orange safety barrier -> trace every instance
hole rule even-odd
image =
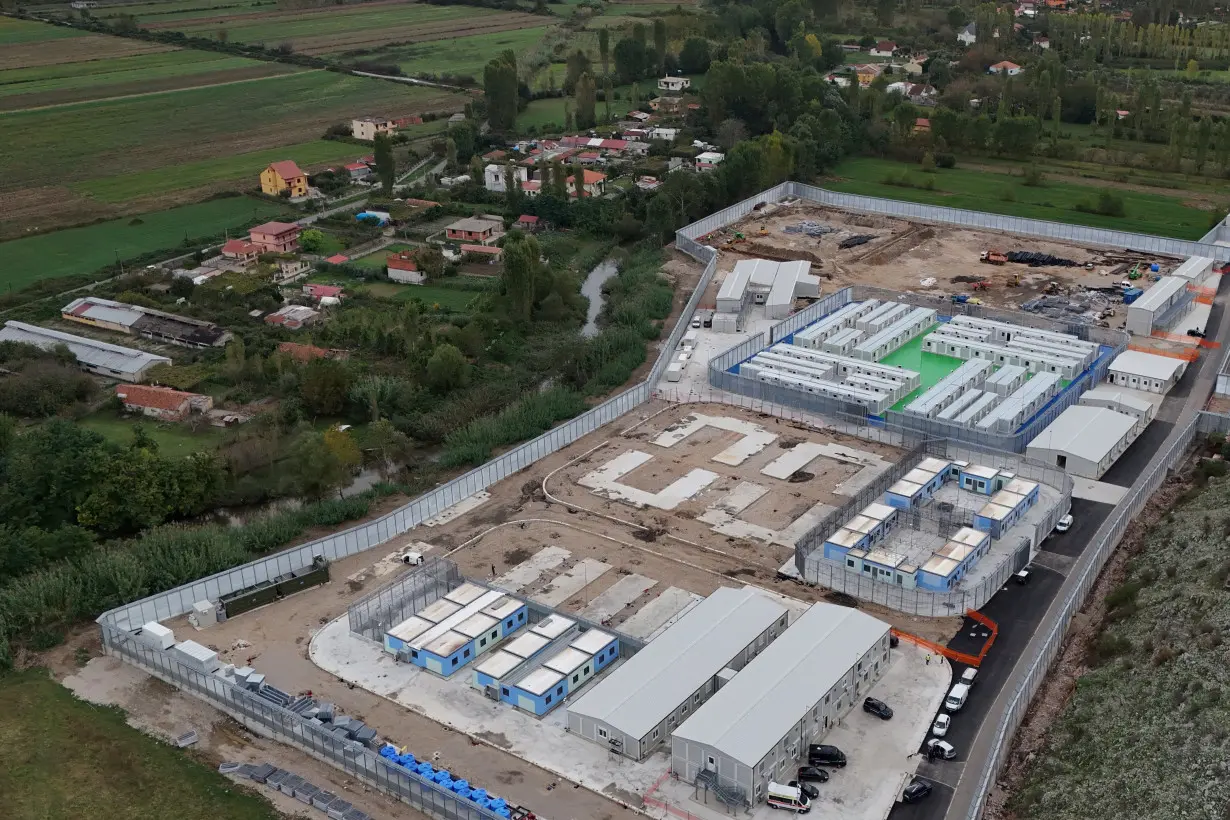
[[[1212,287],[1202,287],[1192,284],[1187,284],[1186,290],[1201,296],[1207,296],[1211,297],[1216,295],[1217,289]]]
[[[891,629],[891,633],[900,639],[905,640],[958,663],[974,667],[979,667],[992,647],[998,635],[998,627],[996,623],[985,615],[974,610],[967,610],[966,616],[989,629],[990,637],[977,655],[968,654],[957,651],[896,628]]]
[[[1209,296],[1205,296],[1201,295],[1196,297],[1195,301],[1200,304],[1212,305],[1215,297]]]
[[[1171,351],[1155,349],[1139,345],[1130,344],[1127,349],[1151,354],[1184,360],[1190,362],[1196,361],[1199,357],[1198,351],[1194,349],[1190,349],[1183,351]],[[1178,338],[1186,339],[1189,337],[1179,337]]]

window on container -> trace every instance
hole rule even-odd
[[[572,679],[573,684],[574,683],[578,683],[579,681],[579,675],[574,675]]]
[[[485,647],[487,643],[487,639],[485,637],[481,639],[480,640],[480,648]]]
[[[563,687],[562,685],[558,687],[557,686],[556,694],[558,695],[562,695],[563,693]]]
[[[586,675],[590,674],[590,668],[588,665],[584,667],[583,673]]]
[[[506,687],[501,687],[501,691],[502,695],[507,696],[509,695],[509,689]]]
[[[464,652],[464,657],[468,659],[471,655],[471,650],[470,648],[466,648]]]
[[[597,735],[599,738],[606,739],[610,736],[606,729],[599,727],[597,730]]]
[[[547,695],[545,698],[544,703],[547,705],[551,704],[553,699],[551,695]]]
[[[451,660],[451,665],[453,666],[457,666],[458,662],[458,658],[454,656]]]

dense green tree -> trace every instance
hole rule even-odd
[[[566,71],[563,89],[566,94],[574,94],[578,82],[582,75],[592,74],[592,63],[584,51],[577,49],[566,59]]]
[[[504,264],[501,279],[501,292],[507,298],[508,312],[512,318],[524,321],[530,320],[534,302],[535,279],[540,262],[541,251],[537,240],[517,232],[512,232],[507,237],[503,248]]]
[[[426,370],[426,383],[432,389],[440,393],[445,393],[465,385],[469,366],[462,352],[451,344],[445,343],[436,347],[427,363]]]
[[[587,130],[593,128],[596,124],[596,90],[593,78],[586,73],[581,75],[576,86],[576,127],[580,130]]]
[[[654,17],[653,24],[654,54],[657,61],[657,75],[662,77],[665,73],[665,63],[667,55],[667,33],[665,21],[662,17]]]
[[[324,232],[317,228],[308,228],[300,233],[298,239],[300,248],[303,252],[311,254],[319,253],[324,246],[326,239]]]
[[[968,16],[964,8],[958,5],[953,5],[948,11],[946,15],[946,20],[949,26],[955,30],[962,29],[968,22]]]
[[[599,53],[602,66],[603,76],[609,76],[610,72],[609,66],[610,52],[610,32],[608,27],[604,26],[598,29],[598,37]]]
[[[708,71],[711,61],[710,41],[704,37],[694,36],[687,38],[684,42],[678,57],[679,66],[681,71],[686,74],[699,74]]]
[[[486,104],[488,125],[497,132],[510,132],[514,130],[518,106],[518,91],[517,68],[515,56],[510,50],[505,52],[488,62],[484,70],[484,97]]]
[[[345,363],[334,359],[323,358],[314,360],[308,363],[303,370],[300,386],[300,397],[305,408],[312,414],[326,416],[336,416],[344,409],[346,400],[352,385],[352,377],[349,369]]]
[[[375,170],[382,187],[382,191],[385,196],[391,196],[396,178],[396,169],[392,141],[385,134],[377,134],[374,143],[374,152]]]
[[[643,41],[632,37],[621,39],[615,46],[613,55],[616,73],[621,84],[628,84],[644,78],[649,68],[649,56],[648,51]]]

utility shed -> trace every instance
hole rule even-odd
[[[1173,388],[1186,370],[1187,362],[1183,360],[1134,350],[1126,350],[1118,355],[1111,363],[1108,369],[1107,380],[1110,384],[1165,394]]]
[[[1040,462],[1058,467],[1073,475],[1095,480],[1101,477],[1147,425],[1148,420],[1102,407],[1075,405],[1068,408],[1026,446],[1027,456]]]
[[[568,707],[568,731],[639,761],[655,750],[686,717],[717,691],[717,676],[724,669],[740,670],[787,628],[787,613],[780,605],[753,589],[719,588],[653,641],[616,669]]]
[[[787,782],[809,743],[819,742],[838,719],[866,693],[887,668],[889,653],[889,625],[857,610],[826,603],[813,604],[772,644],[710,699],[673,733],[672,744],[672,771],[680,779],[718,789],[726,802],[741,802],[750,807],[764,801],[769,781]]]
[[[0,342],[9,341],[31,344],[47,351],[64,344],[76,358],[79,366],[83,369],[101,376],[132,382],[144,382],[150,369],[161,364],[171,365],[171,359],[144,351],[115,345],[16,321],[9,320],[0,331]]]

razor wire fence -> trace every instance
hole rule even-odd
[[[103,623],[102,630],[103,642],[108,652],[166,682],[198,697],[231,716],[256,733],[295,747],[439,820],[502,820],[502,816],[400,766],[390,764],[369,748],[355,741],[337,736],[325,725],[316,725],[302,717],[216,675],[206,674],[183,665],[163,651],[142,644],[127,632]]]

